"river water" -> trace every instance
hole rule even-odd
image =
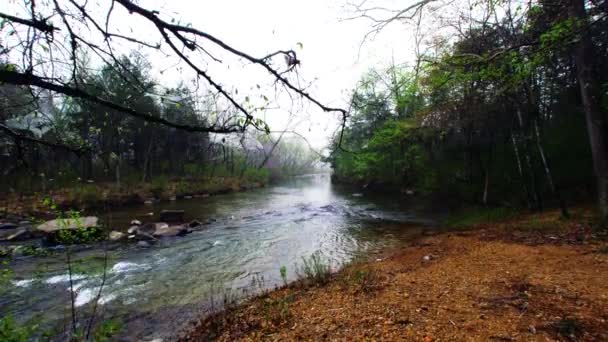
[[[132,218],[151,222],[161,209],[184,209],[189,219],[212,220],[204,229],[182,237],[166,239],[149,248],[140,248],[132,244],[111,244],[106,252],[98,245],[72,253],[74,300],[79,321],[85,322],[90,315],[102,284],[104,269],[106,276],[98,302],[98,317],[103,320],[114,319],[124,325],[118,340],[171,340],[195,318],[220,306],[225,298],[241,298],[281,284],[280,267],[286,266],[288,282],[295,280],[303,258],[317,252],[335,269],[359,257],[368,257],[393,247],[432,224],[431,215],[411,201],[407,204],[403,198],[382,196],[372,197],[332,185],[328,173],[294,178],[282,184],[244,192],[132,207],[103,216],[117,226],[126,227]],[[70,318],[70,285],[64,252],[58,251],[51,256],[18,258],[11,263],[15,276],[9,287],[0,291],[0,315],[12,314],[20,322],[31,320],[41,323],[42,327],[64,329]]]

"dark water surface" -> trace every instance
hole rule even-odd
[[[189,235],[163,240],[151,248],[139,248],[132,244],[110,245],[106,279],[99,301],[99,310],[103,319],[113,318],[123,323],[122,340],[171,340],[188,322],[227,297],[241,297],[282,283],[279,268],[286,265],[288,281],[296,279],[296,264],[302,264],[302,258],[318,252],[336,269],[355,258],[368,256],[395,246],[423,227],[417,223],[430,224],[433,215],[398,197],[360,195],[332,185],[327,174],[296,177],[283,184],[250,191],[135,207],[111,213],[113,224],[126,227],[131,219],[150,221],[163,209],[184,209],[189,219],[205,220],[212,218],[216,221]],[[14,260],[12,266],[16,278],[9,287],[0,292],[0,315],[12,313],[20,322],[34,317],[45,325],[64,325],[69,319],[70,292],[64,252],[47,257],[31,257]],[[78,315],[82,318],[88,317],[100,288],[104,266],[103,253],[99,246],[74,253],[73,285],[77,292],[75,299]],[[412,222],[412,228],[408,228],[398,222]]]

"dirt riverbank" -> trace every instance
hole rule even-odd
[[[461,230],[420,237],[406,246],[370,261],[349,266],[332,275],[328,283],[315,285],[294,284],[258,297],[197,322],[183,337],[184,341],[284,340],[469,341],[536,341],[559,340],[593,341],[608,340],[608,243],[603,233],[592,230],[592,215],[588,209],[576,210],[573,220],[561,220],[558,212],[521,215],[499,223],[481,224]]]

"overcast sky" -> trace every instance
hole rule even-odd
[[[346,108],[350,93],[362,75],[371,68],[386,68],[394,61],[399,64],[413,62],[413,31],[400,24],[391,25],[373,40],[361,45],[363,37],[372,29],[368,20],[342,20],[353,15],[347,8],[347,0],[223,0],[219,1],[189,0],[139,0],[138,4],[150,10],[158,10],[166,21],[173,19],[183,25],[189,24],[222,40],[230,45],[255,57],[261,57],[278,50],[295,49],[301,62],[296,79],[292,78],[325,105]],[[260,103],[264,96],[271,98],[278,109],[267,110],[264,118],[274,131],[284,130],[290,112],[298,115],[291,123],[299,123],[295,130],[306,137],[316,149],[325,146],[339,124],[339,114],[323,112],[309,103],[294,101],[284,93],[274,98],[274,80],[265,70],[229,56],[225,51],[203,42],[204,47],[221,59],[223,63],[209,62],[210,58],[204,55],[189,55],[240,101],[244,101],[246,96]],[[119,46],[114,53],[127,53],[136,48],[152,62],[153,75],[163,86],[170,87],[182,81],[190,85],[196,74],[183,63],[179,64],[175,54],[171,57],[152,49],[147,49],[125,42],[124,49]],[[112,15],[110,29],[154,44],[162,40],[158,31],[150,22],[136,15],[130,15],[118,4]],[[104,22],[110,1],[89,2],[87,8],[100,22]],[[418,0],[370,0],[369,7],[378,4],[395,9],[404,8]],[[27,17],[27,8],[21,0],[0,0],[9,6],[9,13]],[[93,28],[82,26],[77,32],[103,47],[103,39]],[[70,75],[69,63],[66,63],[65,74]],[[163,44],[163,52],[170,52],[167,44]],[[45,47],[38,47],[41,54],[47,53]],[[67,39],[67,29],[59,32]],[[60,0],[64,4],[74,10],[65,0]],[[54,17],[55,22],[60,25],[59,17]],[[118,40],[112,40],[113,44],[120,44]],[[16,39],[17,34],[6,39]]]
[[[344,21],[343,19],[353,15],[345,8],[346,0],[266,0],[262,1],[240,0],[205,1],[177,0],[145,1],[146,8],[153,9],[156,2],[162,13],[170,14],[197,28],[215,35],[231,45],[255,56],[261,56],[280,49],[295,49],[302,63],[299,73],[302,84],[313,82],[311,93],[325,104],[342,107],[347,106],[348,94],[362,74],[372,67],[387,67],[393,58],[398,63],[411,62],[413,58],[411,33],[405,26],[398,24],[390,26],[372,41],[361,46],[362,39],[370,29],[370,22],[365,20]],[[292,109],[307,118],[295,129],[307,137],[313,146],[321,147],[327,144],[328,139],[335,130],[339,121],[336,115],[322,112],[313,106],[298,104]],[[269,111],[266,118],[274,130],[280,130],[285,126],[286,110],[291,108],[282,108],[282,110]],[[237,65],[230,68],[235,74],[228,75],[226,70],[210,69],[219,78],[228,83],[226,78],[246,78],[250,82],[256,82],[252,74],[241,73]],[[409,1],[389,1],[388,7],[398,8]],[[302,43],[302,50],[297,46]]]

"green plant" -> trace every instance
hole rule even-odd
[[[321,285],[325,284],[329,281],[331,274],[331,269],[329,261],[323,259],[320,253],[316,252],[309,257],[308,258],[302,257],[303,263],[302,267],[296,267],[296,273],[300,279],[307,283],[311,285]]]
[[[9,261],[7,260],[4,260],[0,261],[0,293],[2,293],[4,289],[6,289],[9,282],[13,279],[14,273],[9,267]]]
[[[30,340],[38,325],[32,324],[18,325],[12,316],[8,315],[0,319],[0,341],[7,342],[25,342]]]
[[[114,336],[121,331],[123,327],[122,323],[116,320],[105,320],[101,324],[97,326],[93,335],[95,342],[101,342],[110,341],[112,338]]]
[[[268,182],[270,175],[268,169],[262,168],[263,169],[255,168],[251,168],[251,167],[246,169],[243,173],[243,179],[247,181],[260,183],[265,184]]]
[[[477,224],[494,222],[510,218],[514,216],[519,212],[516,209],[507,207],[483,208],[471,208],[461,213],[449,217],[444,221],[448,226],[455,227],[468,227]]]
[[[163,176],[158,176],[153,179],[150,184],[150,191],[155,197],[160,198],[163,193],[168,189],[169,182],[167,177]]]
[[[32,246],[24,246],[22,251],[23,255],[40,257],[47,256],[51,254],[49,250],[40,247]]]
[[[382,280],[380,276],[377,271],[374,270],[358,269],[348,273],[345,279],[348,285],[353,288],[357,292],[367,293],[371,293],[377,290],[382,287]]]
[[[62,244],[82,244],[95,242],[103,240],[105,237],[103,230],[99,227],[84,227],[82,223],[82,218],[79,212],[75,211],[69,211],[67,214],[67,218],[63,215],[60,214],[59,223],[61,229],[58,230],[54,237],[54,242]],[[75,222],[77,226],[76,229],[68,229],[69,225]]]
[[[262,303],[262,312],[265,320],[269,323],[275,325],[279,325],[290,320],[292,316],[290,309],[290,303],[293,302],[293,295],[289,295],[285,297],[275,298],[265,298]]]
[[[284,285],[287,285],[287,270],[286,266],[281,266],[280,269],[280,275],[283,281]]]

